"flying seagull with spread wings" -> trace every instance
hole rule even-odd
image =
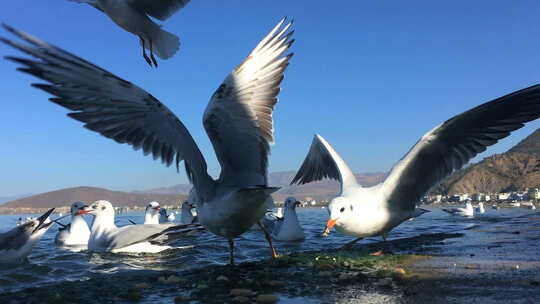
[[[291,183],[303,184],[327,178],[339,180],[341,190],[338,196],[332,200],[328,207],[330,215],[324,234],[327,235],[334,226],[340,232],[357,238],[343,247],[349,247],[361,238],[381,235],[385,238],[387,233],[407,219],[423,214],[426,210],[416,208],[416,205],[429,189],[454,171],[462,167],[471,159],[499,140],[508,136],[513,131],[523,127],[524,123],[540,118],[540,84],[507,95],[483,104],[451,118],[425,134],[393,168],[384,182],[369,188],[360,186],[352,172],[346,163],[328,142],[319,135],[315,135],[310,150],[301,167]]]
[[[190,2],[190,0],[70,0],[79,3],[85,3],[96,8],[104,13],[121,28],[139,37],[143,52],[143,57],[149,65],[157,67],[157,62],[154,56],[154,53],[162,59],[167,59],[171,57],[176,53],[180,46],[180,41],[177,36],[162,29],[160,25],[156,24],[150,17],[163,21],[167,19]],[[147,48],[150,52],[150,58],[146,53]]]
[[[197,202],[198,220],[208,230],[229,240],[231,263],[233,263],[233,239],[247,230],[264,216],[271,194],[280,188],[267,187],[267,170],[270,145],[273,141],[273,113],[284,72],[293,54],[285,54],[292,44],[292,23],[283,18],[260,42],[244,61],[229,74],[212,96],[203,116],[203,124],[212,143],[222,170],[218,180],[212,179],[207,172],[207,164],[195,141],[180,120],[163,104],[144,90],[85,60],[34,37],[4,25],[7,30],[24,40],[27,44],[1,38],[1,41],[38,59],[5,57],[22,65],[18,70],[31,74],[48,82],[47,84],[32,85],[56,96],[49,100],[72,111],[67,116],[84,123],[86,128],[121,143],[126,143],[158,159],[168,166],[175,163],[178,170],[180,161],[184,161],[186,172],[195,189],[189,202]],[[274,258],[276,254],[271,243],[270,236],[266,233]]]

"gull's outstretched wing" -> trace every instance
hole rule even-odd
[[[111,231],[102,245],[109,250],[123,248],[140,242],[151,241],[165,237],[167,233],[175,233],[186,232],[200,228],[200,225],[187,225],[165,224],[143,224],[141,225],[127,225]]]
[[[360,187],[357,182],[355,177],[346,163],[328,142],[321,135],[315,135],[312,142],[310,149],[302,165],[293,179],[291,183],[305,184],[313,181],[317,181],[326,178],[330,178],[339,181],[341,194],[347,191],[347,189]]]
[[[139,11],[147,14],[153,17],[163,21],[188,4],[191,0],[127,0],[128,4]]]
[[[523,127],[524,123],[540,118],[540,84],[507,95],[483,104],[454,117],[441,124],[423,136],[401,160],[393,168],[381,189],[386,197],[390,208],[400,210],[413,210],[416,204],[428,190],[454,171],[460,168],[479,153],[484,151],[499,140],[506,137],[513,131]]]
[[[214,183],[208,174],[206,162],[189,132],[176,116],[164,105],[151,95],[135,85],[107,71],[63,50],[27,34],[4,25],[6,29],[30,44],[26,44],[1,38],[2,42],[20,50],[38,59],[34,60],[15,57],[6,57],[7,59],[22,64],[19,70],[45,80],[49,84],[33,84],[33,86],[48,92],[55,96],[51,101],[70,110],[69,117],[85,123],[85,127],[117,142],[130,144],[135,150],[142,149],[145,155],[152,154],[155,159],[161,159],[164,164],[168,166],[175,162],[178,170],[179,163],[184,160],[188,172],[201,196],[206,198],[213,195]]]
[[[280,91],[280,84],[284,77],[283,74],[293,54],[284,55],[294,41],[291,37],[293,33],[291,29],[292,22],[286,23],[284,18],[256,47],[246,59],[231,72],[213,95],[206,109],[203,119],[204,127],[213,145],[222,169],[220,180],[226,184],[249,186],[258,185],[266,185],[267,160],[269,152],[269,144],[273,142],[273,120],[272,115],[274,107],[277,102],[277,96]]]

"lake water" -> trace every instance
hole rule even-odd
[[[58,227],[52,227],[44,236],[29,256],[29,262],[18,265],[0,265],[0,292],[13,291],[29,287],[35,287],[68,280],[83,280],[109,273],[130,272],[138,272],[148,270],[180,270],[194,268],[212,264],[228,264],[228,244],[226,240],[206,232],[174,242],[173,246],[190,248],[173,249],[157,254],[132,255],[124,254],[76,252],[56,247],[53,241]],[[428,233],[461,231],[472,227],[496,224],[503,230],[511,228],[514,219],[533,214],[535,211],[522,208],[510,208],[497,210],[487,209],[485,214],[479,214],[472,218],[450,216],[436,208],[431,208],[432,212],[426,214],[412,221],[405,222],[390,233],[389,239],[408,237]],[[328,216],[326,209],[297,209],[299,219],[305,231],[306,241],[293,243],[275,242],[279,253],[324,249],[338,247],[351,240],[351,237],[341,235],[334,231],[328,238],[320,237]],[[246,232],[235,242],[235,256],[237,262],[268,258],[271,252],[262,233],[259,229]],[[0,215],[0,231],[4,232],[14,227],[18,218],[30,215]],[[144,214],[140,213],[127,213],[117,216],[117,225],[121,226],[129,224],[128,219],[142,224]],[[380,237],[363,240],[359,243],[379,241]]]

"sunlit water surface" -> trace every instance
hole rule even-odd
[[[224,264],[228,262],[228,244],[226,240],[209,233],[203,233],[177,241],[171,244],[182,249],[173,249],[157,254],[130,255],[126,254],[75,252],[55,246],[54,239],[58,227],[53,227],[47,232],[28,257],[29,262],[18,265],[0,265],[0,292],[19,290],[28,287],[35,287],[68,280],[82,280],[109,273],[129,272],[149,270],[181,270],[213,264]],[[430,212],[412,221],[407,221],[391,232],[389,239],[408,237],[428,233],[461,231],[468,228],[496,224],[501,230],[511,229],[513,220],[536,212],[522,208],[512,208],[496,210],[489,209],[483,214],[479,214],[472,218],[450,216],[436,208],[432,208]],[[275,242],[279,253],[326,249],[340,246],[353,239],[334,232],[328,238],[322,238],[321,233],[328,216],[326,209],[300,208],[296,211],[306,235],[306,241],[293,243]],[[260,259],[269,257],[270,251],[261,230],[250,230],[236,240],[235,253],[237,262]],[[0,231],[3,232],[15,226],[16,220],[20,217],[31,216],[26,214],[19,215],[0,215]],[[130,220],[141,224],[143,220],[143,213],[127,213],[117,216],[117,226],[128,225]],[[378,242],[381,238],[370,238],[361,242]]]

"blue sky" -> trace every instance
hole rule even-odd
[[[170,107],[189,129],[207,159],[211,173],[215,176],[219,173],[219,166],[201,123],[202,114],[211,95],[231,69],[241,61],[276,22],[284,15],[295,17],[295,55],[287,72],[274,116],[276,144],[272,148],[270,171],[296,170],[304,159],[314,133],[320,133],[339,151],[355,172],[387,171],[426,132],[448,118],[489,100],[540,82],[540,2],[536,1],[295,1],[195,0],[164,23],[164,28],[180,36],[183,42],[181,51],[171,60],[161,61],[158,69],[149,68],[142,58],[136,37],[118,28],[104,15],[91,7],[63,0],[36,1],[20,0],[5,2],[0,13],[0,21],[30,33],[86,59],[144,88]],[[81,124],[65,117],[66,110],[46,101],[49,96],[29,86],[37,79],[15,71],[15,64],[0,59],[2,91],[0,118],[0,166],[2,173],[0,196],[39,192],[80,185],[98,186],[116,190],[140,190],[186,182],[185,175],[150,158],[82,128]],[[506,150],[540,126],[537,120],[491,148],[477,159]],[[0,44],[0,55],[22,55],[17,51]]]

